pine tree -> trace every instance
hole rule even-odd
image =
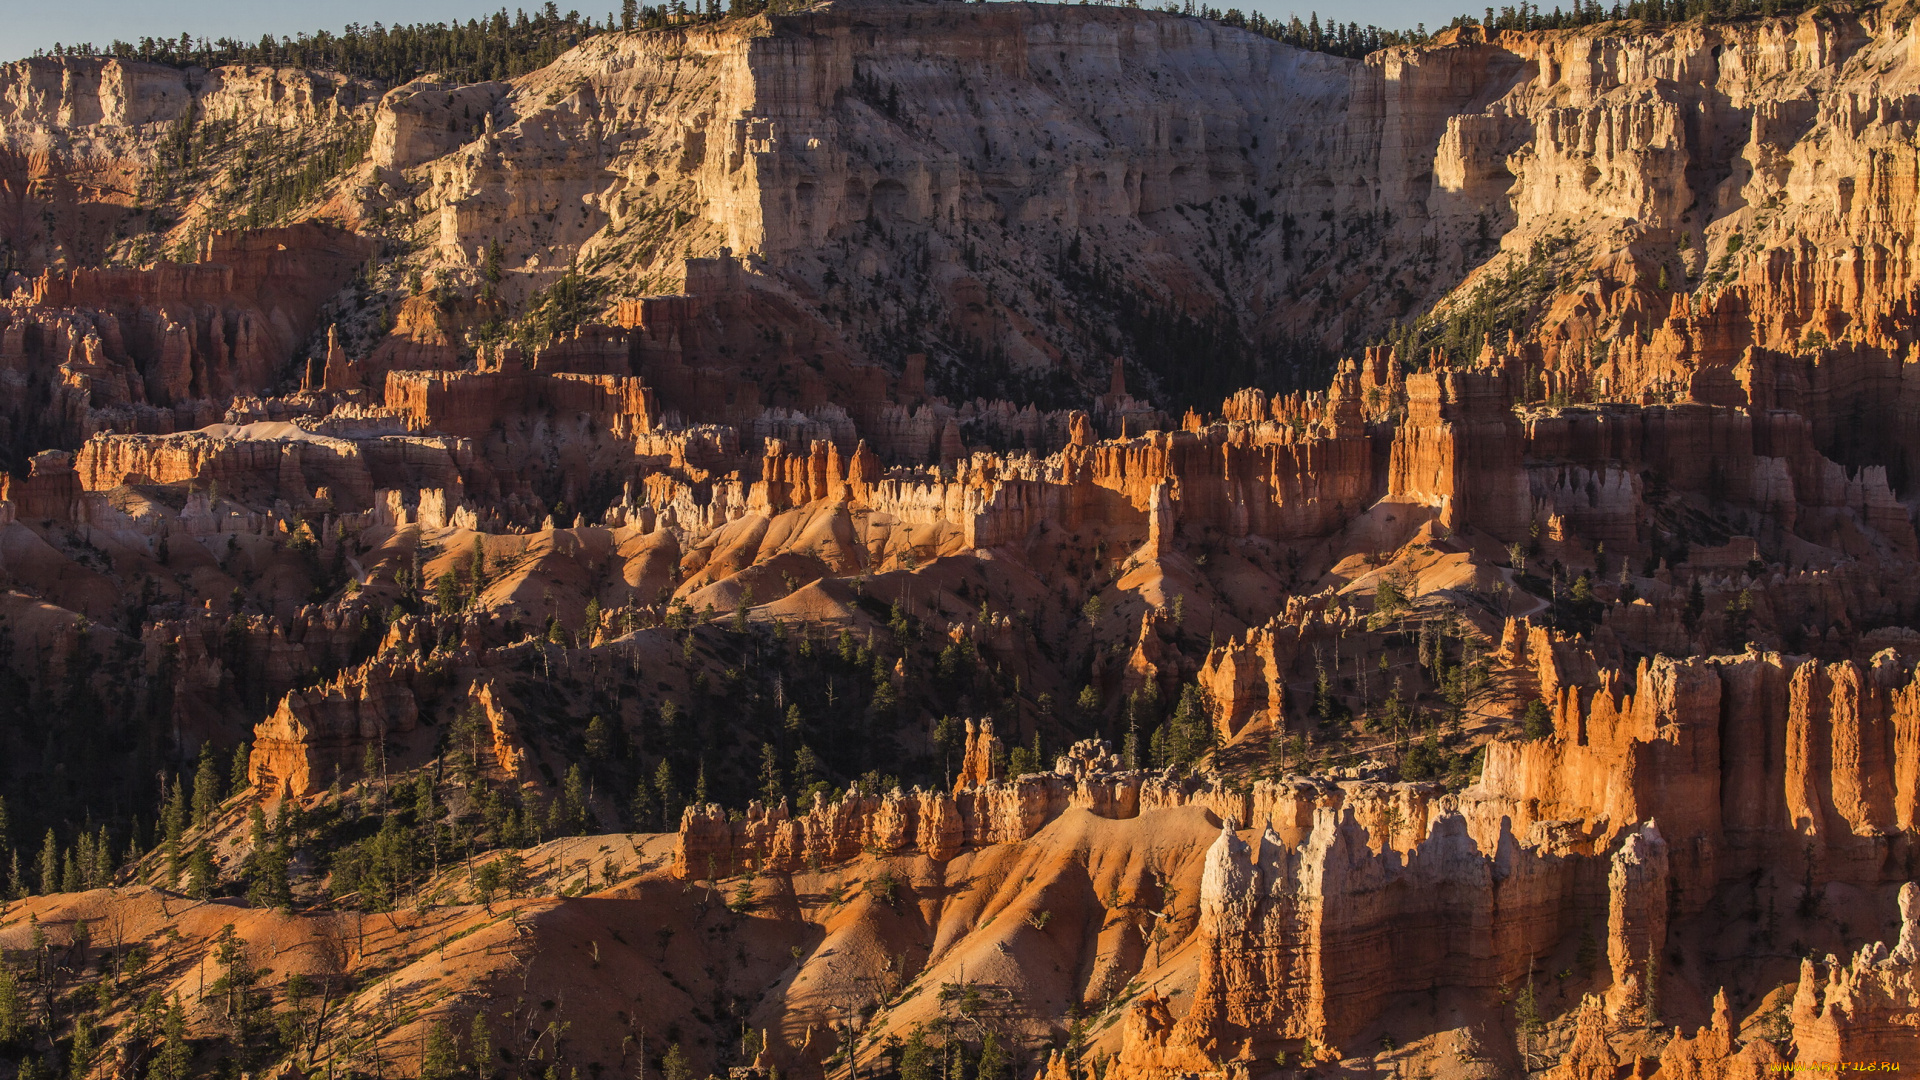
[[[803,743],[795,754],[793,777],[796,786],[803,794],[821,781],[821,763],[818,756],[811,746]]]
[[[556,806],[564,806],[564,827],[572,830],[574,835],[585,835],[589,825],[589,802],[588,789],[584,773],[580,765],[576,763],[569,768],[563,780],[562,798]]]
[[[602,609],[597,597],[589,599],[585,607],[580,635],[580,643],[584,646],[592,646],[598,634],[602,615]]]
[[[661,817],[659,823],[660,831],[668,831],[675,828],[681,816],[684,805],[676,784],[670,763],[663,758],[656,769],[654,779],[654,789]]]
[[[249,811],[249,852],[244,869],[247,882],[247,901],[254,907],[290,907],[291,894],[287,871],[289,853],[284,843],[274,842],[260,807],[256,806]]]
[[[83,831],[78,838],[74,849],[69,856],[73,863],[73,875],[74,887],[66,891],[79,891],[92,887],[92,874],[95,858],[94,848],[95,842],[94,835],[90,832]]]
[[[468,561],[467,572],[467,584],[470,595],[477,600],[486,587],[487,581],[486,561],[483,544],[480,538],[476,536]],[[490,246],[489,251],[494,250]]]
[[[456,715],[451,733],[450,742],[453,753],[453,766],[455,773],[463,783],[470,787],[478,781],[481,758],[481,738],[484,727],[484,715],[478,704],[473,704]]]
[[[223,969],[219,978],[208,988],[211,994],[224,998],[225,1018],[232,1031],[242,1064],[246,1062],[254,1047],[261,1026],[256,1016],[260,1002],[256,989],[261,971],[254,966],[247,941],[238,935],[233,924],[227,924],[218,936],[214,959]]]
[[[244,741],[236,747],[228,782],[228,790],[237,793],[244,791],[252,786],[250,766],[251,762],[250,743]]]
[[[975,1073],[975,1080],[1002,1080],[1008,1068],[1010,1061],[1008,1053],[1000,1044],[996,1036],[990,1032],[983,1039]]]
[[[934,1051],[928,1044],[923,1028],[916,1026],[902,1046],[899,1059],[899,1080],[936,1080]]]
[[[459,1070],[456,1048],[452,1037],[443,1022],[435,1021],[429,1025],[418,1080],[454,1080]]]
[[[765,805],[770,808],[779,804],[784,797],[784,786],[778,751],[771,742],[762,744],[760,774],[762,799]]]
[[[107,828],[103,823],[98,830],[94,846],[94,862],[88,869],[89,887],[102,888],[112,885],[115,867],[111,849],[111,842]]]
[[[220,775],[215,762],[211,744],[206,744],[203,748],[195,775],[192,797],[192,822],[197,827],[204,827],[211,819],[223,798]]]
[[[594,715],[590,720],[584,734],[584,748],[588,759],[597,762],[604,762],[612,756],[613,734],[611,726],[599,715]]]
[[[193,1052],[187,1036],[185,1012],[176,993],[166,1011],[162,1028],[162,1043],[152,1058],[148,1073],[149,1080],[187,1080],[190,1074]]]
[[[290,852],[284,843],[266,841],[263,837],[261,844],[255,847],[248,858],[246,873],[248,882],[247,901],[252,907],[263,907],[291,908],[292,899],[288,868]]]
[[[645,831],[656,822],[658,812],[651,785],[643,775],[637,782],[630,809],[632,823],[636,831]]]
[[[167,883],[169,888],[177,888],[184,871],[184,854],[182,845],[188,814],[188,810],[183,783],[175,776],[171,781],[162,812],[163,842],[167,865]]]
[[[475,1013],[470,1028],[468,1043],[468,1057],[473,1067],[473,1074],[476,1080],[483,1080],[492,1074],[493,1049],[490,1029],[483,1011]]]
[[[694,1080],[695,1074],[680,1044],[676,1042],[668,1049],[661,1062],[663,1080]]]
[[[459,581],[451,571],[440,575],[436,580],[434,586],[434,596],[436,605],[442,613],[450,613],[460,610],[462,595]]]
[[[88,1076],[98,1051],[97,1033],[95,1024],[90,1016],[83,1013],[75,1018],[71,1046],[68,1057],[72,1077],[81,1080]]]
[[[39,893],[50,894],[60,891],[60,859],[57,841],[54,831],[50,828],[46,833],[38,865]]]
[[[0,1044],[18,1046],[28,1034],[30,1003],[27,994],[23,993],[14,975],[10,970],[0,967]]]
[[[258,852],[268,845],[269,833],[264,812],[260,806],[254,805],[248,811],[249,841],[250,850]]]
[[[188,860],[187,871],[188,894],[194,899],[206,899],[217,882],[217,871],[210,852],[204,844],[196,845]]]
[[[430,776],[423,773],[418,777],[414,786],[414,813],[416,825],[424,829],[431,829],[439,819],[440,815],[435,788]]]

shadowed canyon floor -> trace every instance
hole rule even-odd
[[[1915,9],[1881,4],[1657,22],[1509,15],[1347,60],[1194,15],[1113,7],[836,0],[798,11],[582,30],[525,73],[478,83],[255,63],[66,54],[0,65],[0,1077],[865,1077],[907,1080],[1274,1080],[1302,1076],[1708,1080],[1863,1062],[1920,1068],[1920,401]]]

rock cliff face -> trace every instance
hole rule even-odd
[[[629,921],[663,933],[640,968],[685,982],[619,986],[681,1026],[694,1055],[762,1029],[761,1066],[806,1078],[838,1071],[825,1030],[857,1009],[860,1057],[966,1015],[1045,1057],[1047,1078],[1262,1080],[1281,1067],[1424,1075],[1442,1059],[1577,1078],[1746,1076],[1789,1060],[1914,1059],[1915,827],[1920,814],[1920,364],[1914,364],[1912,15],[1883,7],[1522,33],[1467,27],[1355,61],[1297,50],[1203,19],[1130,7],[833,2],[801,12],[597,35],[525,77],[463,86],[432,75],[394,88],[281,69],[190,72],[87,58],[0,68],[0,381],[0,794],[110,761],[120,830],[201,747],[250,742],[249,789],[202,830],[235,893],[246,800],[263,801],[296,846],[330,834],[283,824],[365,811],[368,751],[422,797],[381,825],[475,844],[480,866],[399,881],[393,914],[512,902],[516,927],[581,943],[579,892],[624,890],[609,829],[652,829]],[[327,148],[302,199],[237,208],[240,160]],[[350,902],[349,860],[303,850],[299,903]],[[624,1010],[581,1058],[631,1068]],[[758,980],[733,1011],[698,971],[738,966]],[[529,885],[516,849],[546,840],[569,850]],[[73,819],[9,798],[38,832]],[[1307,360],[1385,338],[1313,375]]]
[[[1635,398],[1690,387],[1706,401],[1773,393],[1774,371],[1797,368],[1825,342],[1881,358],[1900,356],[1914,286],[1903,258],[1914,195],[1879,161],[1904,155],[1906,23],[1882,8],[1651,31],[1463,32],[1355,61],[1300,51],[1204,20],[1136,10],[971,9],[843,1],[819,12],[641,34],[596,36],[538,73],[469,87],[428,78],[387,91],[333,75],[221,67],[195,83],[173,70],[119,61],[29,61],[7,67],[0,144],[43,176],[142,175],[154,169],[163,126],[182,117],[371,133],[368,158],[341,176],[333,209],[355,224],[385,214],[431,251],[421,267],[445,282],[474,286],[490,245],[499,244],[506,296],[516,302],[572,264],[592,265],[638,313],[642,295],[701,288],[679,255],[731,249],[763,283],[760,320],[781,324],[791,340],[737,359],[766,387],[778,369],[804,384],[809,354],[905,369],[882,328],[914,311],[934,347],[922,370],[952,396],[970,397],[966,341],[994,349],[1011,371],[1065,371],[1095,388],[1109,367],[1101,324],[1144,305],[1235,330],[1248,357],[1292,336],[1346,349],[1440,303],[1440,311],[1549,246],[1591,276],[1579,288],[1553,286],[1526,335],[1531,380],[1544,389]],[[73,180],[37,186],[19,210],[30,272],[98,244],[102,222]],[[1131,318],[1132,367],[1189,401],[1203,386]],[[445,347],[414,317],[379,364]],[[44,237],[25,224],[42,201],[65,223]]]
[[[251,761],[251,781],[259,791],[304,796],[326,787],[340,772],[360,765],[358,752],[369,744],[412,731],[418,719],[418,701],[404,677],[407,672],[388,664],[345,673],[328,686],[288,693],[271,716],[255,729],[255,748]]]
[[[165,264],[146,270],[99,269],[47,270],[0,306],[0,384],[9,391],[0,422],[9,445],[74,445],[102,430],[167,433],[217,422],[233,398],[258,395],[279,387],[295,352],[315,330],[318,311],[372,250],[366,240],[342,230],[309,224],[286,229],[212,234],[195,263]]]
[[[139,195],[163,159],[169,135],[199,123],[275,131],[282,143],[300,144],[306,136],[369,123],[383,90],[377,84],[332,73],[286,68],[235,66],[188,70],[128,60],[93,58],[39,58],[0,65],[0,205],[0,229],[16,256],[10,268],[27,274],[90,267],[155,225]],[[177,229],[168,246],[222,226],[207,212],[215,184],[190,196]]]
[[[1175,1022],[1158,999],[1142,999],[1130,1017],[1120,1067],[1153,1077],[1231,1059],[1247,1051],[1331,1054],[1366,1030],[1396,995],[1435,987],[1484,996],[1526,974],[1528,966],[1571,945],[1590,916],[1604,926],[1605,1013],[1631,1026],[1660,1008],[1653,985],[1686,975],[1664,970],[1671,920],[1693,916],[1723,886],[1797,854],[1817,878],[1878,890],[1908,875],[1907,825],[1862,818],[1846,840],[1822,840],[1816,820],[1790,800],[1866,810],[1856,792],[1885,791],[1886,814],[1904,803],[1903,705],[1914,677],[1887,651],[1867,669],[1887,719],[1863,730],[1860,666],[1755,656],[1643,664],[1623,694],[1624,675],[1603,672],[1584,694],[1543,658],[1543,686],[1560,686],[1556,735],[1536,743],[1493,742],[1484,779],[1456,796],[1432,787],[1261,780],[1242,794],[1168,776],[1122,771],[1096,747],[1076,747],[1051,774],[991,780],[991,729],[972,731],[961,782],[953,793],[853,794],[794,819],[784,806],[730,822],[718,808],[690,808],[681,824],[675,872],[707,879],[741,870],[788,874],[877,852],[949,860],[965,851],[1025,841],[1067,812],[1122,819],[1180,806],[1203,805],[1224,828],[1205,861],[1195,933],[1203,953],[1192,1007]],[[1877,954],[1847,968],[1833,960],[1826,990],[1809,961],[1793,1016],[1802,1053],[1905,1054],[1896,985],[1878,971],[1905,954],[1882,963]],[[1755,789],[1773,788],[1778,815],[1756,814]],[[1793,692],[1784,699],[1763,689],[1766,670]],[[1781,763],[1768,775],[1752,776],[1749,761]],[[1552,635],[1534,633],[1532,648],[1550,654]],[[1828,771],[1806,772],[1816,752]],[[1703,1043],[1673,1054],[1708,1054]],[[1719,737],[1744,754],[1723,755]]]
[[[1795,1044],[1805,1060],[1878,1061],[1904,1060],[1920,1037],[1914,1030],[1914,968],[1920,930],[1920,886],[1909,881],[1899,892],[1900,928],[1898,940],[1891,949],[1880,940],[1862,947],[1850,962],[1828,954],[1821,963],[1809,958],[1802,961],[1799,985],[1791,1004]]]

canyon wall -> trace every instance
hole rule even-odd
[[[479,207],[558,207],[592,195],[589,210],[539,242],[590,254],[642,232],[662,187],[695,203],[694,244],[726,245],[794,297],[799,314],[844,305],[904,309],[907,286],[935,307],[935,333],[990,339],[1014,369],[1093,368],[1091,321],[1138,296],[1196,313],[1230,312],[1258,332],[1308,334],[1337,349],[1465,291],[1548,240],[1572,245],[1595,279],[1563,293],[1534,337],[1536,378],[1631,396],[1737,367],[1747,346],[1793,355],[1809,331],[1899,349],[1898,315],[1914,286],[1903,257],[1913,199],[1875,155],[1904,155],[1906,22],[1885,8],[1631,34],[1605,26],[1560,32],[1451,32],[1433,46],[1391,48],[1359,62],[1303,52],[1203,21],[1145,11],[1097,10],[1061,22],[1041,8],[924,9],[852,2],[738,35],[694,30],[675,38],[670,62],[703,72],[693,82],[669,80],[653,39],[597,39],[497,100],[495,133],[419,166],[431,180],[419,204],[440,216],[443,256],[458,266],[498,231]],[[643,86],[666,80],[662,136],[598,150],[618,180],[610,192],[575,192],[577,170],[537,131],[623,127]],[[1072,244],[1115,281],[1104,294],[1066,280],[1043,257]],[[878,336],[854,333],[840,344],[899,370]],[[1174,378],[1166,357],[1134,358],[1155,380]],[[956,379],[945,343],[929,370]],[[975,244],[1007,254],[988,262],[963,257]],[[488,154],[543,165],[506,172]],[[1618,338],[1600,362],[1589,345]],[[1858,252],[1839,263],[1819,251]]]
[[[866,363],[901,373],[907,357],[883,330],[914,311],[931,339],[922,371],[951,397],[970,397],[965,341],[991,346],[1009,371],[1060,372],[1095,389],[1114,351],[1101,331],[1142,305],[1238,327],[1257,350],[1290,335],[1347,350],[1438,305],[1443,314],[1518,264],[1558,279],[1535,299],[1542,319],[1524,330],[1531,380],[1543,388],[1635,398],[1683,389],[1716,404],[1780,364],[1836,347],[1903,357],[1915,283],[1904,255],[1916,203],[1896,162],[1912,156],[1903,86],[1909,18],[1885,7],[1635,31],[1610,24],[1563,31],[1456,31],[1356,61],[1306,52],[1202,19],[1139,9],[943,8],[847,0],[816,12],[589,39],[546,68],[514,80],[461,86],[431,76],[390,90],[320,73],[218,67],[197,82],[169,69],[114,60],[36,60],[0,73],[0,147],[42,173],[99,169],[135,177],[154,169],[165,124],[185,116],[330,131],[373,125],[371,154],[342,177],[331,209],[357,227],[379,216],[427,242],[429,279],[471,290],[497,243],[506,299],[515,304],[574,264],[589,266],[611,291],[609,310],[652,304],[661,345],[731,333],[715,310],[680,310],[666,333],[655,293],[703,291],[687,255],[739,254],[760,283],[754,321],[781,326],[786,339],[735,352],[727,365],[761,388],[792,380],[762,404],[809,409],[810,357],[844,396]],[[1131,323],[1128,365],[1165,397],[1191,398],[1200,383]],[[439,356],[417,317],[377,366]],[[679,408],[704,394],[656,379]],[[15,247],[52,252],[47,237]]]
[[[1143,1075],[1212,1069],[1250,1045],[1333,1054],[1377,1018],[1395,996],[1438,987],[1487,997],[1564,948],[1596,919],[1605,923],[1607,1015],[1637,1018],[1653,999],[1647,958],[1663,954],[1670,922],[1700,913],[1721,886],[1769,866],[1879,892],[1914,876],[1911,831],[1916,685],[1913,661],[1884,650],[1868,666],[1761,655],[1657,661],[1576,680],[1558,666],[1555,636],[1535,629],[1527,645],[1555,704],[1555,733],[1539,741],[1492,741],[1483,778],[1456,796],[1433,784],[1330,783],[1324,779],[1258,780],[1236,791],[1205,775],[1127,771],[1098,744],[1077,744],[1049,774],[995,779],[993,727],[969,723],[966,757],[954,792],[853,792],[794,816],[785,805],[730,819],[717,807],[689,807],[681,823],[674,865],[683,878],[716,878],[746,870],[790,874],[870,855],[915,854],[943,862],[962,852],[1029,840],[1068,813],[1124,819],[1181,806],[1203,806],[1224,826],[1202,878],[1199,982],[1191,1008],[1176,1022],[1151,1000],[1136,1005],[1120,1065]],[[1905,1021],[1878,1019],[1911,989],[1876,990],[1878,953],[1821,979],[1809,965],[1794,1016],[1803,1050],[1831,1044],[1893,1056],[1915,1049]]]

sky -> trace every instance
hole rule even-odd
[[[400,23],[474,18],[501,8],[532,7],[538,0],[268,0],[0,0],[0,61],[22,58],[37,48],[90,41],[105,48],[114,38],[132,41],[142,36],[177,37],[184,31],[200,36],[256,40],[264,33],[283,35],[322,29],[338,30],[349,23]],[[1317,10],[1322,17],[1403,30],[1423,21],[1433,29],[1474,5],[1447,0],[1210,0],[1218,7],[1238,6],[1280,17]],[[617,10],[617,0],[574,0],[558,3],[562,11],[584,4]],[[581,11],[604,20],[607,10]]]

